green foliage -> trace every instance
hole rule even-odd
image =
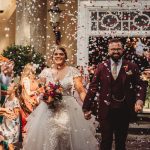
[[[150,108],[150,81],[148,81],[148,85],[146,99],[145,104],[145,108]]]
[[[148,82],[147,95],[147,96],[146,100],[149,101],[150,104],[150,81],[148,81]]]
[[[7,48],[7,49],[3,51],[2,55],[7,58],[13,61],[14,61],[15,65],[14,68],[15,76],[21,75],[19,74],[23,71],[22,70],[27,63],[32,63],[37,65],[38,66],[36,70],[38,74],[39,72],[40,74],[40,72],[45,66],[45,60],[43,56],[39,53],[35,51],[33,47],[29,46],[16,45],[12,45],[8,47]]]

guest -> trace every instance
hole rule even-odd
[[[32,64],[27,64],[24,68],[22,73],[21,76],[20,85],[22,86],[22,90],[20,98],[21,111],[22,123],[22,132],[25,132],[25,129],[24,128],[26,124],[27,120],[26,120],[30,113],[35,109],[38,104],[39,100],[38,102],[38,91],[37,91],[39,87],[38,84],[38,82],[35,75],[35,71],[36,71]]]
[[[85,73],[84,68],[83,66],[79,66],[75,67],[80,71],[82,77],[82,81],[85,88],[86,88],[90,81],[89,78],[88,74]]]
[[[9,84],[13,78],[13,73],[14,63],[11,61],[7,59],[3,59],[5,58],[1,59],[4,61],[0,63],[1,69],[0,78],[1,88],[0,86],[1,90],[1,93],[0,106],[2,106],[4,102],[5,98],[5,96],[7,93],[7,88],[9,85]],[[3,118],[1,115],[0,119],[0,123],[1,123]]]
[[[0,77],[2,84],[6,85],[7,86],[8,86],[13,77],[13,74],[14,62],[9,60],[9,61],[1,63],[1,70]]]
[[[19,141],[20,127],[20,123],[19,114],[20,108],[19,101],[16,96],[17,95],[17,91],[16,88],[17,88],[13,82],[8,88],[7,92],[7,96],[4,104],[4,108],[0,108],[0,115],[2,115],[4,117],[1,125],[0,126],[0,136],[1,142],[0,149],[4,149],[4,147],[3,143],[7,143],[8,145],[8,149],[10,150],[14,150],[14,146],[13,143],[15,143]]]
[[[149,67],[150,65],[150,50],[148,50],[144,52],[144,55],[149,63]]]
[[[126,46],[126,50],[124,54],[124,59],[130,60],[132,62],[136,64],[139,68],[140,73],[142,73],[145,69],[150,68],[149,50],[146,50],[146,46],[142,43],[140,39],[137,39],[133,38],[132,41],[129,39],[127,41]]]
[[[133,113],[142,111],[143,105],[145,100],[147,83],[143,82],[140,78],[139,70],[137,65],[123,59],[124,50],[121,41],[118,39],[113,39],[109,41],[108,48],[110,59],[104,62],[99,64],[96,70],[92,81],[89,86],[89,89],[86,96],[83,104],[83,108],[85,119],[90,119],[92,112],[96,109],[99,122],[100,122],[101,134],[102,138],[100,146],[102,150],[111,150],[112,148],[113,134],[115,134],[115,150],[126,150],[126,141],[127,135],[130,119]],[[97,92],[100,93],[98,97],[97,102],[98,107],[92,107],[93,105],[94,98]]]

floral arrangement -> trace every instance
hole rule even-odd
[[[63,90],[61,85],[58,81],[56,84],[54,84],[50,82],[48,84],[44,86],[44,90],[43,99],[49,106],[50,109],[54,109],[58,107],[59,104],[61,104],[62,98],[62,94]]]
[[[38,52],[34,49],[35,48],[28,45],[26,46],[20,45],[12,45],[8,47],[3,51],[1,58],[0,56],[0,60],[3,59],[1,60],[6,60],[5,58],[14,62],[14,75],[16,76],[20,76],[21,72],[25,65],[29,63],[36,64],[37,68],[36,66],[36,72],[39,73],[41,72],[46,65],[45,63],[45,59],[44,56],[40,55],[42,54]]]

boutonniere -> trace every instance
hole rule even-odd
[[[130,70],[129,69],[127,64],[126,66],[124,66],[125,71],[127,75],[132,75],[134,73]]]
[[[132,75],[133,74],[131,70],[130,69],[129,71],[125,73],[128,75]]]
[[[126,73],[128,70],[128,65],[127,65],[125,66],[124,67]]]

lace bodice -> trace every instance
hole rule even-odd
[[[23,146],[23,150],[31,150],[35,149],[40,150],[94,150],[92,149],[97,150],[97,141],[94,136],[94,134],[90,128],[94,126],[90,124],[84,119],[82,109],[73,96],[71,95],[74,88],[74,78],[80,76],[81,76],[79,72],[76,68],[72,67],[68,67],[68,71],[63,79],[59,81],[63,87],[63,93],[64,93],[62,105],[59,105],[58,109],[55,110],[49,109],[47,104],[43,101],[41,101],[41,102],[38,106],[31,114],[28,118],[28,121],[26,126],[27,128],[27,135],[25,138]],[[53,70],[49,68],[45,68],[39,76],[45,78],[47,83],[50,82],[54,83],[55,81],[55,77],[54,77],[52,72]],[[40,127],[39,125],[40,122]]]
[[[63,88],[63,94],[66,95],[72,95],[72,93],[74,89],[74,80],[72,80],[76,77],[81,76],[80,72],[75,68],[70,66],[69,65],[68,71],[65,76],[62,80],[59,80],[59,81]],[[46,78],[46,82],[48,83],[49,82],[55,83],[55,81],[52,74],[52,69],[50,68],[45,68],[41,73],[39,76],[40,77]]]

